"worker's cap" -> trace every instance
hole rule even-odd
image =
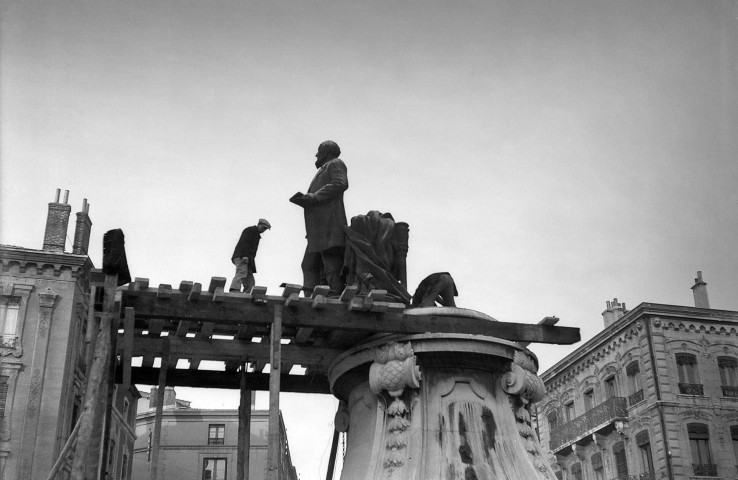
[[[266,219],[260,218],[258,222],[259,225],[264,225],[267,229],[271,229],[271,225]]]

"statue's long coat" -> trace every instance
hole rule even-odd
[[[348,189],[347,167],[341,159],[337,158],[326,162],[319,168],[308,189],[308,194],[314,194],[308,205],[304,205],[304,212],[307,243],[307,252],[320,252],[332,247],[345,247],[344,227],[347,223],[343,200],[343,192]]]

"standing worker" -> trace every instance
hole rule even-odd
[[[257,225],[248,227],[244,229],[234,250],[232,257],[232,261],[236,267],[236,272],[233,280],[230,285],[229,292],[240,292],[241,286],[244,288],[244,292],[248,293],[251,288],[255,285],[254,274],[256,271],[255,258],[262,233],[271,227],[270,223],[263,218],[258,221]]]
[[[344,281],[341,274],[343,266],[345,243],[344,228],[347,224],[343,200],[344,191],[348,189],[347,167],[339,157],[342,151],[334,141],[325,141],[318,146],[315,165],[318,171],[312,181],[306,194],[299,192],[291,197],[290,201],[304,208],[307,245],[301,266],[303,273],[303,286],[306,294],[310,293],[317,284],[327,284],[330,288],[330,295],[340,295],[344,287]]]

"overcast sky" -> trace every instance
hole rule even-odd
[[[601,330],[605,301],[617,297],[631,308],[642,302],[693,305],[691,288],[697,270],[703,270],[713,308],[738,310],[738,2],[729,0],[385,1],[132,1],[48,2],[0,0],[0,217],[0,243],[41,249],[47,208],[56,188],[69,189],[73,215],[88,198],[93,226],[90,256],[101,267],[102,235],[112,228],[124,229],[130,272],[156,285],[190,280],[207,284],[212,276],[233,277],[230,255],[241,230],[265,216],[274,227],[261,240],[256,281],[278,294],[281,282],[301,283],[300,262],[305,246],[302,210],[287,201],[296,190],[305,191],[314,173],[314,155],[319,142],[331,138],[341,146],[351,185],[344,198],[349,217],[377,209],[411,225],[408,274],[411,291],[427,273],[451,271],[459,288],[458,306],[480,310],[502,321],[534,323],[551,314],[561,318],[561,325],[579,327],[585,340]],[[285,397],[283,408],[294,462],[303,480],[324,478],[336,402],[328,396],[316,399]],[[183,389],[178,395],[199,406],[234,407],[235,396],[210,396]],[[545,370],[574,347],[534,347]]]

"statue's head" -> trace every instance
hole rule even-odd
[[[319,160],[317,161],[325,160],[325,161],[337,158],[340,156],[341,152],[340,147],[334,142],[329,140],[323,142],[319,145],[318,150],[315,156]]]

